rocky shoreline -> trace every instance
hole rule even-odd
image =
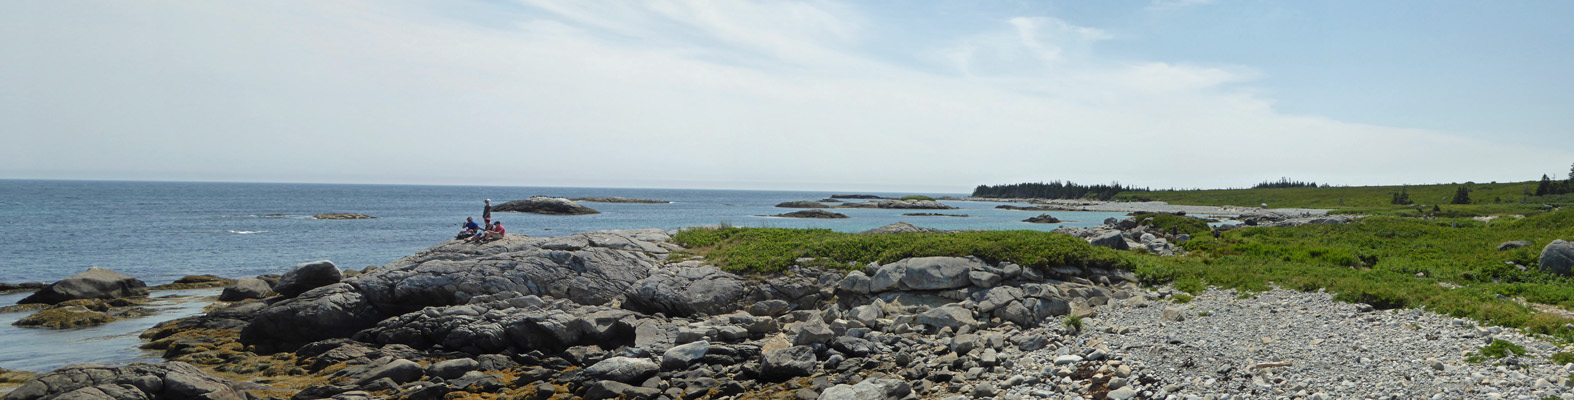
[[[69,398],[354,399],[563,398],[722,399],[1092,398],[1096,399],[1387,398],[1571,398],[1570,367],[1547,360],[1560,348],[1539,339],[1419,310],[1373,310],[1370,306],[1333,302],[1328,294],[1277,290],[1252,294],[1208,290],[1194,297],[1166,288],[1143,288],[1131,271],[1071,264],[1042,270],[966,257],[923,257],[841,271],[799,266],[782,275],[751,276],[729,273],[699,258],[673,259],[672,231],[636,230],[594,232],[547,239],[513,235],[480,246],[452,240],[367,271],[342,271],[329,262],[303,263],[275,280],[241,279],[230,287],[263,284],[262,298],[219,303],[205,315],[166,322],[142,334],[148,349],[162,351],[167,363],[118,367],[76,365],[38,376],[5,395],[6,400]],[[1467,360],[1492,339],[1524,346],[1524,355]],[[1134,229],[1113,220],[1108,226],[1123,245]]]
[[[1183,213],[1193,215],[1238,215],[1256,213],[1269,213],[1296,217],[1326,215],[1331,210],[1323,209],[1244,207],[1230,206],[1198,206],[1172,205],[1162,201],[1136,202],[1078,200],[1057,199],[965,197],[961,198],[945,198],[941,200],[992,202],[1009,202],[1034,204],[1034,206],[1007,206],[999,208],[1029,211],[1085,211],[1108,212],[1128,212]]]

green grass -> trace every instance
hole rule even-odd
[[[1515,220],[1484,222],[1467,219],[1427,220],[1391,217],[1370,217],[1355,223],[1332,225],[1314,224],[1288,228],[1247,228],[1225,232],[1219,239],[1204,235],[1182,244],[1192,255],[1138,263],[1137,274],[1148,284],[1174,283],[1177,288],[1204,285],[1259,292],[1276,286],[1307,291],[1326,289],[1342,301],[1369,303],[1379,308],[1425,307],[1441,313],[1573,339],[1574,333],[1562,327],[1568,320],[1548,314],[1539,314],[1529,308],[1496,296],[1525,297],[1528,301],[1574,309],[1574,280],[1536,271],[1540,248],[1553,239],[1574,239],[1574,209]],[[1531,240],[1533,247],[1499,252],[1495,246],[1509,240]],[[1506,262],[1517,263],[1528,268],[1524,272]],[[1458,288],[1445,287],[1438,282],[1446,282]]]
[[[1574,353],[1563,352],[1559,352],[1554,354],[1549,358],[1554,364],[1561,365],[1569,364],[1570,363],[1574,363]]]
[[[1082,317],[1078,316],[1069,316],[1063,323],[1063,325],[1067,331],[1074,334],[1082,332],[1084,325]]]
[[[1382,309],[1418,307],[1449,315],[1574,341],[1574,331],[1563,326],[1574,321],[1551,313],[1542,313],[1501,296],[1574,310],[1574,279],[1538,272],[1539,250],[1554,239],[1574,239],[1574,210],[1565,210],[1518,219],[1507,218],[1486,222],[1465,218],[1423,219],[1375,216],[1347,224],[1314,224],[1284,228],[1253,227],[1226,231],[1218,238],[1202,234],[1181,245],[1187,252],[1179,257],[1160,257],[1095,247],[1065,234],[1030,231],[1002,231],[926,234],[864,235],[805,229],[748,228],[697,229],[682,231],[672,240],[690,249],[672,256],[702,255],[726,270],[743,273],[779,273],[803,257],[816,260],[807,264],[841,268],[857,268],[871,262],[887,263],[910,257],[974,255],[992,263],[1007,261],[1038,269],[1066,265],[1122,268],[1134,271],[1145,286],[1169,285],[1191,295],[1177,295],[1171,300],[1182,304],[1207,287],[1237,289],[1243,297],[1277,287],[1305,291],[1327,290],[1339,301],[1366,303]],[[1497,252],[1496,245],[1513,240],[1529,240],[1533,247]],[[1526,267],[1524,271],[1506,262]]]
[[[1231,189],[1176,191],[1121,192],[1114,200],[1131,201],[1163,201],[1179,205],[1197,205],[1255,207],[1264,204],[1274,208],[1309,208],[1336,209],[1348,213],[1390,215],[1408,214],[1412,216],[1431,211],[1433,205],[1439,205],[1450,216],[1460,217],[1509,214],[1532,215],[1543,213],[1542,204],[1565,205],[1574,204],[1574,195],[1543,196],[1539,197],[1526,195],[1533,193],[1538,181],[1506,183],[1476,183],[1397,186],[1328,187],[1268,189]],[[1449,205],[1459,185],[1470,189],[1473,203],[1468,205]],[[1403,189],[1418,207],[1390,204],[1393,194]]]
[[[1175,304],[1185,304],[1190,302],[1195,299],[1193,296],[1185,294],[1178,294],[1172,297],[1172,302]]]
[[[1066,265],[1132,269],[1132,261],[1137,255],[1089,245],[1086,241],[1062,234],[1036,231],[989,231],[936,234],[916,233],[870,235],[843,233],[819,229],[748,228],[687,229],[674,236],[673,241],[708,259],[728,271],[747,273],[774,273],[783,271],[801,258],[814,258],[819,266],[844,267],[860,267],[870,262],[887,263],[911,257],[944,256],[975,256],[991,263],[1007,261],[1026,267],[1043,269]]]
[[[902,200],[911,200],[932,201],[936,200],[932,197],[920,195],[910,195],[899,198]]]
[[[1505,357],[1511,353],[1515,355],[1522,355],[1526,354],[1526,350],[1522,346],[1506,341],[1498,339],[1494,339],[1491,343],[1481,348],[1477,353],[1484,357],[1499,358]]]

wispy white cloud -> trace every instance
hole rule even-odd
[[[0,24],[29,34],[0,36],[0,81],[21,83],[19,89],[0,95],[0,131],[21,133],[0,151],[0,173],[38,177],[123,177],[194,179],[239,179],[601,186],[678,186],[772,188],[870,188],[965,191],[977,184],[1065,178],[1165,186],[1238,185],[1282,176],[1346,183],[1422,182],[1443,179],[1501,180],[1504,175],[1476,176],[1484,171],[1531,170],[1531,157],[1568,157],[1567,151],[1468,140],[1419,130],[1352,124],[1314,116],[1283,115],[1253,84],[1262,73],[1249,67],[1103,57],[1097,46],[1120,35],[1044,16],[1003,19],[993,26],[929,47],[947,63],[941,68],[900,64],[869,55],[868,27],[884,22],[831,2],[578,2],[524,1],[507,3],[337,2],[102,4],[78,7],[66,2],[0,4]],[[56,148],[67,148],[80,157],[62,167]]]

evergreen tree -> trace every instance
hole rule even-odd
[[[1551,181],[1549,177],[1544,174],[1539,183],[1535,192],[1535,196],[1541,196],[1549,194],[1553,190]]]
[[[1452,199],[1451,204],[1470,204],[1469,191],[1465,186],[1459,186],[1456,191],[1456,193]]]
[[[1408,205],[1413,204],[1409,199],[1408,194],[1403,187],[1400,192],[1394,193],[1390,204],[1401,205]]]

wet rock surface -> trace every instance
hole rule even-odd
[[[75,299],[108,299],[130,297],[146,297],[149,292],[146,284],[140,280],[102,267],[91,267],[86,271],[46,286],[29,296],[19,301],[19,305],[32,303],[53,304]]]

